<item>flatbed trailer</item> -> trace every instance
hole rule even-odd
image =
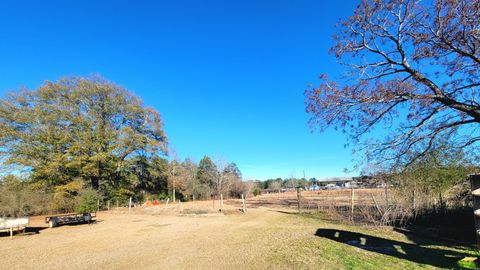
[[[90,212],[86,213],[73,213],[57,215],[53,215],[45,217],[45,223],[49,223],[48,224],[50,228],[56,227],[60,225],[70,224],[81,223],[90,223],[96,216],[96,212]]]
[[[10,238],[14,237],[13,236],[13,232],[16,231],[22,231],[24,232],[29,223],[29,219],[28,217],[25,217],[21,218],[11,218],[3,219],[5,218],[0,218],[0,232],[9,232],[10,234]]]

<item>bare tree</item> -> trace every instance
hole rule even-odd
[[[245,194],[245,198],[249,198],[252,193],[253,193],[254,189],[258,187],[258,183],[253,180],[249,180],[244,182],[243,181],[245,189],[244,194]]]
[[[322,131],[329,127],[339,128],[348,134],[356,149],[365,152],[368,160],[384,160],[391,164],[410,164],[430,150],[442,145],[458,148],[473,147],[480,139],[480,105],[479,101],[480,73],[480,0],[437,0],[432,5],[423,4],[418,0],[363,0],[354,11],[354,15],[341,22],[338,33],[334,37],[336,43],[331,50],[348,71],[338,80],[329,80],[325,74],[321,76],[322,82],[319,87],[306,89],[306,108],[311,117],[309,122],[314,129],[318,127]],[[377,126],[389,131],[378,137],[371,133]]]
[[[271,183],[270,181],[268,188],[273,190],[280,191],[281,187],[282,187],[282,183],[279,181],[272,181]]]
[[[220,157],[218,159],[217,157],[216,165],[218,170],[218,174],[216,174],[215,185],[216,193],[217,195],[222,194],[229,190],[230,180],[229,182],[230,175],[227,173],[225,173],[225,170],[229,164],[226,162],[224,158]]]

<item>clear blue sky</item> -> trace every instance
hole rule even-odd
[[[301,177],[304,169],[307,177],[344,176],[343,169],[353,167],[351,151],[344,148],[345,136],[339,132],[311,133],[307,123],[308,116],[305,112],[303,93],[308,83],[317,84],[320,73],[339,73],[339,67],[328,53],[335,24],[339,18],[351,15],[357,1],[258,1],[14,1],[3,1],[0,5],[0,93],[26,86],[31,89],[39,86],[44,80],[55,80],[66,75],[87,75],[98,73],[136,93],[148,104],[162,113],[169,142],[181,158],[190,157],[197,161],[204,155],[236,161],[245,178]]]

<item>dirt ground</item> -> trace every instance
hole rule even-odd
[[[157,269],[208,269],[215,267],[239,268],[248,262],[252,267],[254,262],[260,266],[266,264],[262,260],[262,249],[251,245],[256,240],[255,235],[260,232],[266,223],[273,222],[284,214],[255,209],[245,215],[233,213],[229,215],[215,214],[208,214],[158,215],[122,212],[116,213],[98,212],[97,222],[93,224],[66,225],[51,229],[44,227],[43,218],[33,218],[30,224],[37,227],[38,234],[15,235],[12,240],[5,236],[0,238],[0,269],[67,269]]]
[[[125,209],[98,213],[97,222],[91,224],[67,225],[54,228],[46,228],[42,217],[31,218],[30,232],[23,235],[16,235],[11,239],[5,235],[0,236],[0,269],[381,269],[398,269],[431,268],[448,266],[455,261],[442,261],[453,253],[450,247],[432,248],[413,244],[412,240],[387,228],[363,228],[337,223],[321,218],[296,214],[294,210],[286,208],[258,206],[249,209],[245,215],[238,211],[239,201],[225,202],[223,214],[213,210],[212,202],[183,203],[147,209],[137,208],[128,213]],[[345,243],[332,240],[322,235],[331,231],[353,232],[364,237],[383,238],[387,245],[404,247],[402,252],[424,254],[421,258],[414,257],[410,258],[400,253],[396,254],[375,250],[365,250],[351,244],[350,240]],[[455,251],[457,261],[474,252],[462,248],[462,253]]]

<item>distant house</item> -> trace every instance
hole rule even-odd
[[[352,177],[331,177],[329,178],[323,178],[318,180],[318,183],[324,186],[325,189],[337,189],[343,187],[345,187],[345,183],[354,181]]]
[[[334,183],[330,183],[326,185],[325,188],[325,189],[330,190],[335,189],[339,189],[340,187],[340,186]]]
[[[345,188],[358,188],[359,186],[358,182],[356,181],[349,181],[351,182],[346,182],[344,185]]]

